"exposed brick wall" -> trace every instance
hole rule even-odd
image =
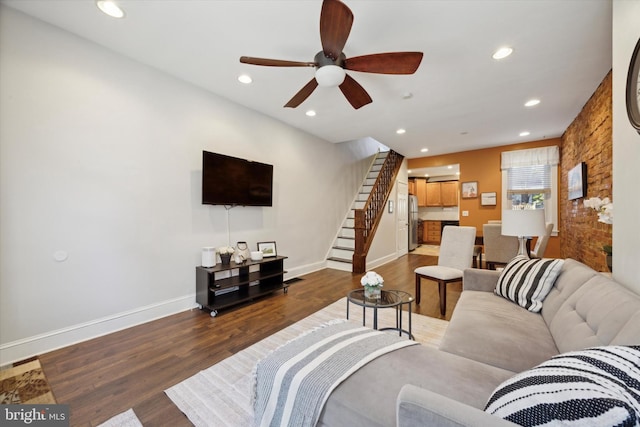
[[[581,162],[585,162],[587,166],[587,198],[598,196],[602,198],[612,197],[612,75],[610,71],[577,117],[567,129],[562,137],[561,154],[560,218],[560,241],[561,257],[572,258],[582,262],[599,271],[608,271],[601,246],[612,243],[612,225],[604,224],[597,221],[597,214],[591,209],[584,208],[583,203],[584,199],[568,200],[568,171]]]

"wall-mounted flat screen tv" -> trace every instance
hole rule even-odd
[[[273,169],[273,165],[266,164],[206,151],[203,151],[202,203],[202,204],[239,206],[272,206]]]

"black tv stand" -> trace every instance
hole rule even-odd
[[[282,256],[264,258],[259,261],[247,261],[238,265],[232,261],[228,264],[219,264],[210,268],[196,266],[196,301],[201,308],[205,308],[211,311],[211,316],[215,317],[220,309],[245,302],[281,289],[287,294],[288,286],[283,282],[283,277],[286,272],[283,267],[283,261],[288,257]]]

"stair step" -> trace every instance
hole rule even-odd
[[[350,264],[352,263],[352,260],[336,257],[329,257],[328,260],[333,261]]]
[[[352,248],[344,246],[333,246],[332,249],[345,250],[353,252],[354,250],[354,248]]]
[[[349,260],[353,258],[354,250],[353,248],[346,248],[342,249],[334,246],[331,250],[330,255],[329,253],[329,258],[348,259],[350,259]]]
[[[327,259],[327,268],[329,268],[341,271],[350,272],[352,271],[352,266],[351,262],[347,262],[342,260],[335,260]]]
[[[341,228],[340,234],[337,238],[351,239],[355,239],[355,228],[343,228],[345,227]]]
[[[352,251],[355,247],[355,238],[351,237],[352,238],[346,237],[339,237],[334,241],[334,245],[337,247],[341,247],[348,248]]]

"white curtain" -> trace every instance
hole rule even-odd
[[[521,150],[501,152],[501,169],[503,170],[518,167],[528,166],[549,165],[554,166],[559,164],[559,146],[550,146],[544,147]]]

